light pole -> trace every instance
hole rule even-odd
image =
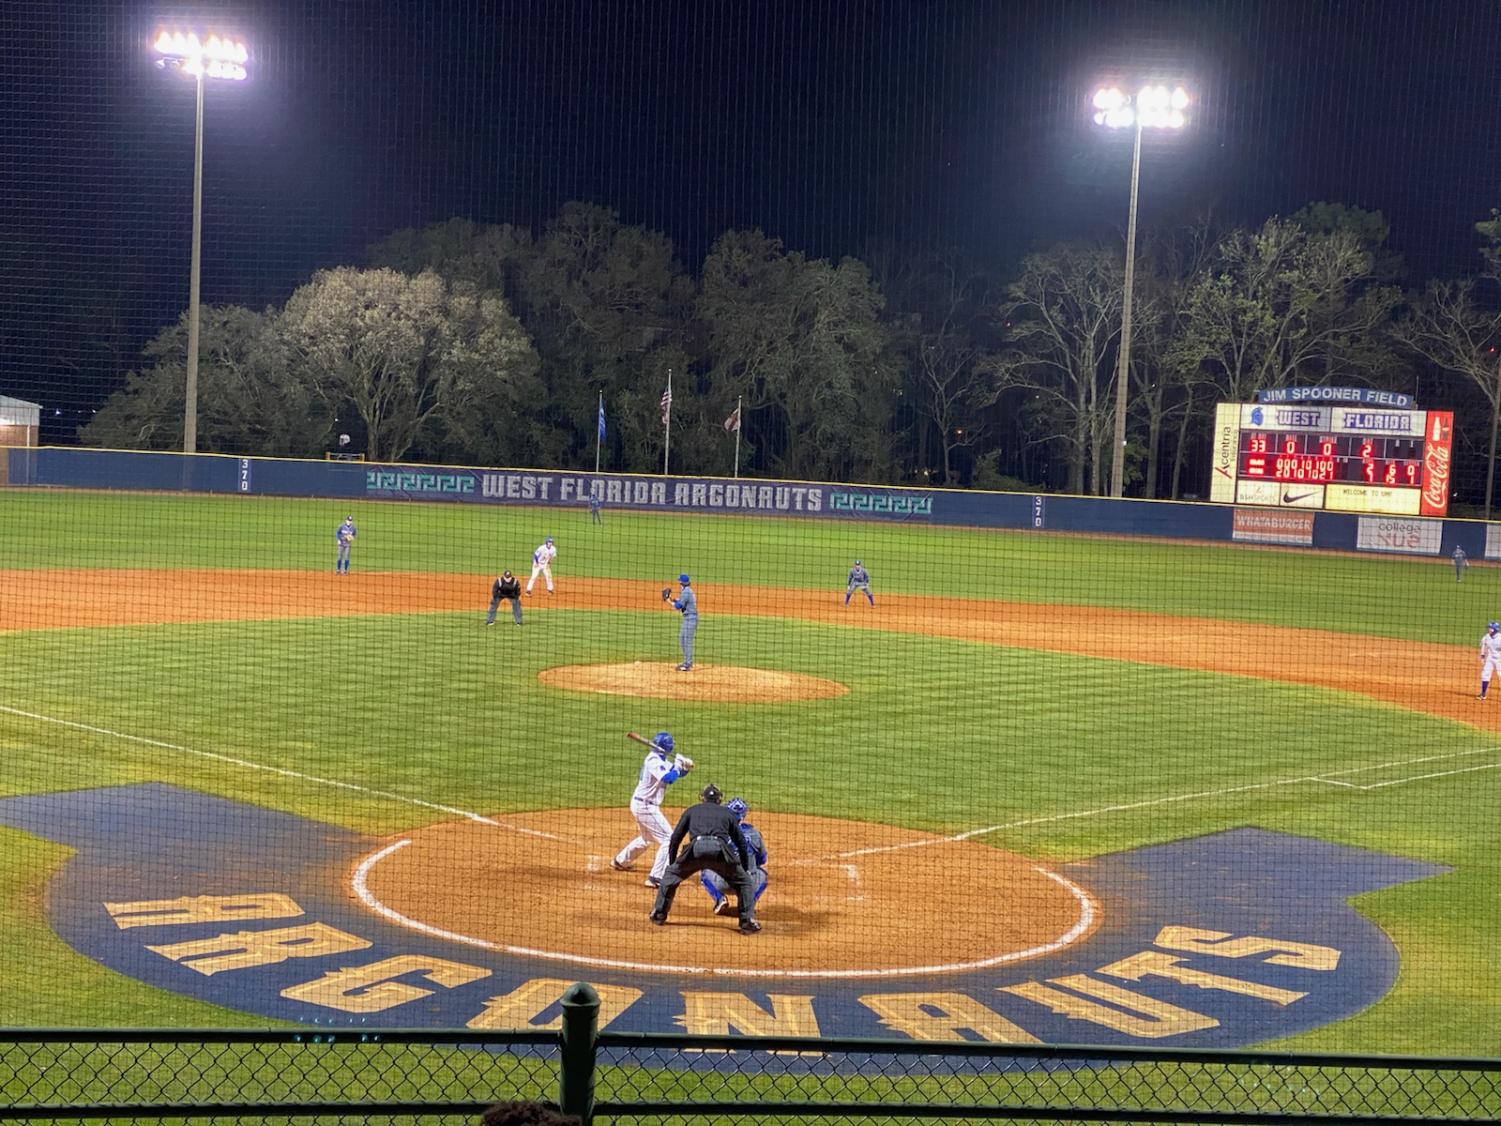
[[[248,49],[241,42],[211,34],[201,41],[195,33],[162,31],[154,43],[158,67],[174,69],[196,81],[195,139],[188,334],[184,418],[184,453],[196,453],[197,429],[197,393],[199,354],[199,309],[201,246],[204,79],[243,81],[247,76]]]
[[[1135,246],[1142,135],[1145,128],[1181,129],[1186,123],[1185,111],[1189,103],[1189,96],[1182,86],[1171,89],[1159,85],[1143,87],[1133,98],[1114,86],[1097,89],[1093,97],[1095,123],[1110,128],[1133,128],[1134,137],[1123,292],[1122,326],[1118,360],[1113,454],[1111,472],[1111,496],[1123,496],[1129,368],[1131,341]]]

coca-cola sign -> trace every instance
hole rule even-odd
[[[1452,446],[1452,412],[1430,411],[1427,415],[1423,464],[1420,516],[1443,516],[1447,514],[1450,486]]]

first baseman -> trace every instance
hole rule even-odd
[[[531,595],[533,586],[539,573],[545,576],[546,588],[549,595],[554,593],[553,580],[550,565],[556,554],[553,538],[549,536],[533,553],[533,565],[530,577],[525,589],[526,595]]]
[[[768,858],[763,836],[747,819],[749,808],[744,798],[736,796],[726,802],[726,809],[738,819],[740,829],[745,839],[752,862],[749,866],[753,903],[757,905],[768,884],[768,876],[765,868]],[[721,874],[711,869],[700,872],[700,879],[713,904],[713,910],[716,915],[727,915],[734,909],[729,898],[731,886]]]
[[[658,845],[651,870],[645,881],[646,887],[659,887],[669,861],[668,843],[672,830],[659,808],[667,786],[687,774],[694,766],[693,760],[683,755],[674,755],[675,742],[670,733],[664,731],[656,734],[639,771],[638,782],[630,800],[630,810],[639,827],[639,834],[620,850],[610,863],[613,868],[620,871],[629,870],[636,858],[652,844]]]
[[[336,558],[336,573],[347,574],[349,570],[351,549],[357,535],[356,527],[352,515],[349,515],[337,529],[336,534],[337,553]]]
[[[1501,622],[1491,621],[1488,625],[1488,632],[1480,640],[1479,655],[1482,665],[1480,691],[1476,698],[1483,701],[1486,697],[1489,684],[1493,674],[1501,665]]]
[[[848,573],[847,580],[847,588],[843,605],[848,606],[852,595],[858,590],[864,593],[870,605],[874,607],[874,601],[871,589],[871,577],[858,558]]]

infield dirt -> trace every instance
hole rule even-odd
[[[909,595],[880,595],[876,607],[843,604],[843,592],[707,585],[698,591],[707,631],[715,614],[794,619],[856,628],[938,636],[980,643],[1214,672],[1363,694],[1399,707],[1462,722],[1487,731],[1501,731],[1501,703],[1474,700],[1477,668],[1472,647],[1396,640],[1365,635],[1075,605],[1019,603]],[[0,630],[14,630],[453,611],[473,611],[477,629],[488,601],[489,575],[357,572],[346,577],[324,572],[252,570],[72,570],[0,571]],[[563,610],[628,610],[664,614],[662,652],[643,654],[642,660],[676,658],[674,615],[660,604],[660,586],[652,580],[561,579],[557,595],[526,598],[527,615]]]

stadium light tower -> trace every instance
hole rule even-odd
[[[1122,326],[1118,362],[1111,496],[1123,496],[1129,366],[1131,342],[1134,259],[1142,136],[1144,129],[1180,129],[1185,126],[1189,95],[1181,85],[1172,89],[1162,85],[1142,87],[1134,97],[1114,86],[1098,88],[1092,98],[1095,124],[1114,129],[1133,128],[1134,136],[1123,294]]]
[[[243,42],[211,34],[201,41],[196,33],[170,32],[163,30],[154,42],[158,68],[174,69],[196,81],[196,113],[189,307],[189,322],[184,415],[184,453],[196,453],[197,427],[197,391],[199,356],[199,309],[201,244],[204,87],[206,79],[241,81],[247,78],[248,49]]]

